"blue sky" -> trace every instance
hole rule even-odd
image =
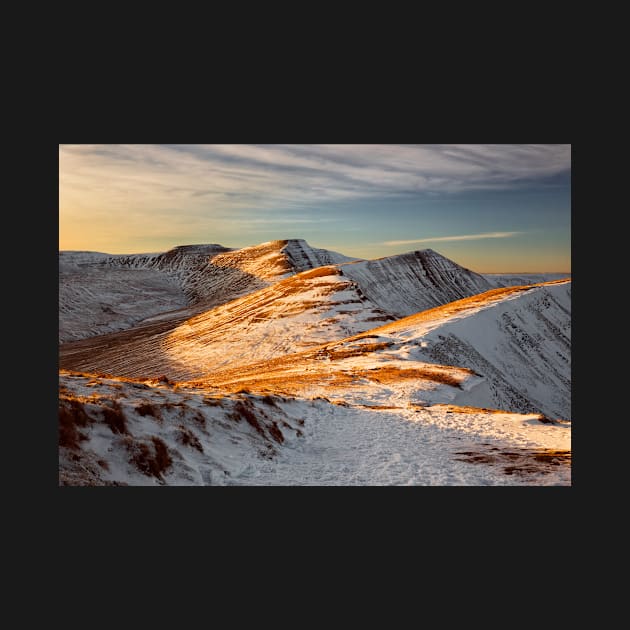
[[[233,248],[277,239],[304,238],[311,244],[359,257],[373,258],[430,247],[465,266],[480,272],[570,271],[570,145],[85,145],[60,145],[59,249],[78,249],[122,253],[161,251],[180,244],[219,243]]]

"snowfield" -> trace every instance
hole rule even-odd
[[[73,340],[60,345],[60,485],[571,485],[571,281],[566,279],[516,285],[505,273],[494,278],[467,270],[430,249],[372,261],[354,260],[295,239],[234,250],[217,245],[182,246],[165,253],[116,256],[87,252],[60,252],[60,338]]]

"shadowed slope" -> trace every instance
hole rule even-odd
[[[359,285],[364,295],[374,303],[397,318],[408,315],[489,290],[492,286],[484,277],[463,267],[430,249],[427,249],[384,258],[347,264],[342,266],[343,273]]]

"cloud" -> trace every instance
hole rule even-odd
[[[140,209],[161,205],[220,209],[249,208],[280,210],[329,201],[430,192],[445,193],[519,186],[570,170],[570,145],[60,145],[60,188],[63,201],[91,195],[110,208],[120,207]]]
[[[396,245],[403,245],[421,243],[446,242],[449,241],[461,241],[478,240],[494,238],[509,238],[521,233],[523,232],[493,232],[489,233],[473,234],[429,238],[406,240],[400,240],[386,241],[381,244],[393,246]]]
[[[336,203],[376,199],[386,204],[388,199],[422,194],[441,195],[470,191],[515,189],[554,182],[553,177],[570,172],[571,145],[251,145],[115,144],[101,145],[76,145],[59,146],[59,201],[60,239],[65,243],[82,242],[89,237],[95,240],[121,234],[130,239],[171,232],[178,241],[201,238],[202,234],[212,234],[213,239],[249,238],[247,233],[312,227],[325,220],[327,229],[334,226]]]

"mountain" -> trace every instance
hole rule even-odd
[[[65,252],[59,252],[59,339],[61,343],[124,329],[132,326],[147,317],[183,308],[188,302],[177,278],[150,268],[136,268],[132,270],[113,264],[110,255],[91,252]]]
[[[455,397],[458,404],[486,406],[524,413],[539,412],[554,418],[569,420],[571,416],[571,281],[552,281],[530,287],[513,287],[503,291],[492,291],[404,319],[370,332],[388,335],[401,342],[401,350],[408,347],[410,358],[467,368],[483,376],[483,380],[470,390]]]
[[[492,286],[484,277],[461,266],[431,249],[426,249],[384,258],[347,264],[342,267],[343,274],[357,283],[365,297],[384,310],[397,318],[489,290]]]
[[[219,245],[194,245],[177,247],[163,254],[152,256],[137,255],[112,257],[108,262],[114,266],[152,268],[175,275],[190,303],[203,302],[206,307],[224,303],[237,297],[264,287],[296,273],[324,265],[354,260],[339,253],[312,247],[302,239],[272,241],[240,249],[229,249]]]
[[[482,274],[493,287],[499,287],[518,286],[541,283],[561,279],[571,278],[571,273],[524,273],[522,274],[514,273],[508,274]]]
[[[278,356],[368,330],[381,323],[438,304],[442,304],[486,290],[489,285],[484,279],[431,250],[376,260],[323,266],[291,275],[264,288],[184,319],[171,320],[171,327],[161,319],[152,326],[149,318],[144,325],[117,335],[93,339],[64,347],[61,352],[62,365],[69,369],[104,372],[134,377],[162,374],[177,380],[196,378],[210,370]],[[304,267],[333,257],[327,252],[309,250],[302,240],[298,251],[303,256],[299,264],[294,250],[290,249],[280,269],[272,264],[264,265],[265,270],[284,271],[290,259],[292,268]],[[260,265],[261,256],[253,258]]]
[[[352,259],[336,252],[311,247],[301,239],[270,242],[235,250],[216,244],[179,246],[161,254],[110,255],[94,252],[59,252],[60,289],[59,294],[59,341],[65,342],[126,329],[159,314],[161,319],[180,319],[270,285],[297,272],[327,264],[346,262]]]

